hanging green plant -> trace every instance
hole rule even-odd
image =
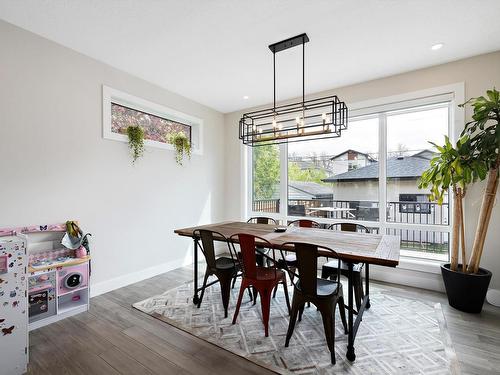
[[[186,135],[182,132],[175,132],[167,135],[167,142],[173,145],[175,150],[175,155],[176,161],[179,165],[183,165],[184,156],[187,156],[190,160],[191,156],[191,144],[189,140]]]
[[[133,160],[134,164],[138,158],[143,156],[144,150],[144,130],[139,126],[128,126],[126,130],[129,140],[129,147],[130,147]]]

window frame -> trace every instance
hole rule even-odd
[[[104,139],[119,141],[128,143],[128,135],[112,132],[112,116],[111,109],[113,103],[134,110],[142,112],[190,126],[191,130],[192,153],[198,155],[203,155],[203,120],[198,118],[150,101],[129,94],[104,85],[102,86],[103,104],[102,112],[103,132],[102,134]],[[145,139],[145,146],[175,151],[172,144]]]
[[[379,155],[385,155],[379,158],[379,178],[378,182],[379,206],[379,221],[362,221],[345,219],[341,221],[356,223],[367,226],[379,228],[379,233],[386,233],[387,229],[415,230],[448,233],[449,245],[452,241],[453,200],[449,199],[449,221],[447,225],[441,224],[420,224],[388,222],[385,211],[387,204],[387,175],[386,171],[387,149],[387,112],[399,111],[402,113],[406,110],[411,111],[411,108],[442,103],[447,103],[448,109],[448,135],[452,143],[459,139],[460,131],[464,126],[465,120],[464,109],[457,106],[465,101],[465,86],[463,82],[391,96],[349,104],[349,119],[377,116],[379,120]],[[278,144],[280,151],[280,208],[279,213],[265,213],[266,216],[271,217],[284,223],[289,220],[310,219],[310,217],[288,216],[288,143]],[[261,216],[263,212],[253,211],[252,160],[252,147],[242,146],[243,166],[246,172],[242,174],[244,207],[242,220],[253,216]],[[426,257],[421,255],[414,251],[401,249],[401,255],[403,259],[434,262],[449,260],[449,251],[447,259],[432,259],[432,256]],[[328,224],[338,222],[338,219],[314,218],[318,222]]]

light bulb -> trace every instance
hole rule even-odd
[[[327,117],[326,113],[324,113],[322,114],[322,118],[325,122],[327,118]]]
[[[278,124],[278,129],[281,130],[282,128],[282,124],[280,124],[282,123]]]
[[[300,117],[296,117],[296,123],[299,124],[300,124]]]
[[[276,121],[274,118],[272,122],[273,128],[274,129],[276,129],[277,125]]]

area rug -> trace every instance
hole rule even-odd
[[[355,341],[356,361],[352,363],[345,358],[347,342],[337,309],[335,350],[337,363],[332,366],[324,334],[321,316],[314,306],[305,309],[302,321],[297,323],[289,348],[284,347],[285,338],[288,325],[288,315],[282,287],[271,304],[270,323],[270,335],[266,339],[261,318],[260,299],[254,307],[246,292],[236,325],[232,325],[232,316],[239,289],[239,282],[232,291],[229,310],[229,317],[225,319],[218,283],[207,289],[200,309],[192,304],[192,282],[163,293],[134,304],[135,308],[143,312],[271,370],[284,374],[459,374],[458,364],[446,326],[446,322],[439,304],[434,305],[415,300],[393,295],[381,288],[373,287],[371,291],[371,308],[365,312]]]

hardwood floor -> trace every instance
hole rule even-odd
[[[30,333],[30,355],[29,374],[134,374],[267,374],[272,372],[131,308],[133,303],[175,287],[192,279],[192,269],[187,266],[91,299],[90,311],[36,330]],[[413,288],[384,284],[384,288],[402,296],[442,303],[452,341],[464,374],[500,374],[500,309],[486,304],[482,315],[472,315],[459,312],[449,307],[443,294]]]

